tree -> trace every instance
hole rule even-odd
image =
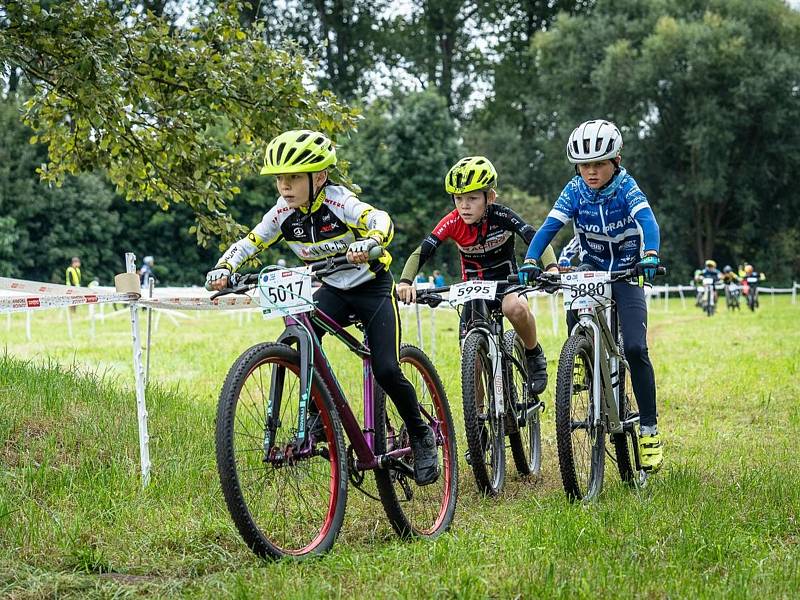
[[[120,230],[119,215],[110,210],[114,194],[113,189],[101,176],[92,173],[65,177],[61,188],[57,189],[40,181],[35,169],[46,159],[46,147],[41,144],[32,145],[28,143],[32,131],[19,121],[19,106],[12,100],[0,102],[0,216],[0,271],[3,275],[22,277],[35,280],[63,282],[65,269],[74,254],[82,257],[85,282],[95,277],[107,284],[111,283],[114,274],[125,269],[122,252],[115,243]]]
[[[234,2],[223,3],[193,26],[182,30],[151,12],[125,19],[104,4],[85,0],[53,4],[46,8],[35,0],[23,0],[6,6],[0,39],[0,62],[19,65],[34,86],[35,94],[25,105],[25,121],[37,132],[33,140],[48,144],[50,161],[39,170],[46,181],[61,182],[65,175],[101,167],[127,200],[148,200],[162,207],[184,202],[197,213],[197,238],[206,243],[215,234],[228,241],[243,231],[227,213],[227,204],[239,191],[237,184],[243,176],[256,171],[265,142],[284,129],[303,127],[323,130],[332,135],[348,131],[354,124],[355,112],[339,104],[331,93],[308,89],[304,84],[311,67],[296,49],[273,50],[261,37],[259,28],[242,29]]]
[[[508,145],[525,156],[506,157],[529,168],[517,182],[528,191],[553,198],[572,172],[564,157],[564,143],[572,127],[584,120],[601,116],[618,122],[625,138],[624,161],[649,197],[662,227],[663,253],[682,277],[705,257],[713,256],[733,264],[744,255],[753,256],[762,245],[793,243],[781,233],[800,218],[800,198],[790,180],[793,167],[800,158],[800,148],[793,141],[800,136],[800,16],[778,0],[667,0],[657,3],[599,0],[590,15],[561,16],[548,31],[534,36],[528,71],[519,76],[530,83],[530,104],[520,107],[519,119],[527,119],[534,127],[522,146]],[[498,148],[505,140],[494,140]]]
[[[372,75],[380,59],[384,43],[385,29],[380,18],[389,5],[388,0],[263,0],[256,3],[248,10],[247,22],[261,24],[265,36],[272,44],[296,42],[305,53],[319,60],[319,83],[324,89],[328,89],[343,99],[352,100],[362,97],[371,91]]]
[[[351,160],[352,180],[361,186],[361,198],[388,212],[394,220],[395,230],[394,240],[390,248],[395,258],[395,268],[398,273],[407,257],[446,212],[452,209],[452,203],[443,188],[444,175],[459,157],[460,150],[454,125],[444,100],[434,91],[405,94],[397,93],[390,98],[378,100],[365,111],[365,118],[358,131],[342,150]],[[455,265],[451,252],[443,255],[450,264]]]
[[[486,58],[479,42],[483,35],[477,30],[480,14],[480,4],[469,0],[412,0],[410,13],[397,15],[387,25],[389,33],[385,59],[388,66],[406,72],[418,81],[423,89],[436,90],[442,96],[453,115],[465,115],[464,105],[479,81],[483,79],[486,71]]]

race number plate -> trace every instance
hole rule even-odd
[[[564,288],[564,305],[566,309],[571,310],[585,309],[607,304],[611,297],[611,286],[609,273],[599,271],[577,271],[560,275],[562,284],[572,286]]]
[[[714,279],[710,277],[704,277],[703,280],[703,284],[704,286],[709,285],[713,285],[714,283]]]
[[[454,305],[461,305],[468,301],[483,299],[484,300],[494,300],[496,295],[497,281],[479,281],[468,281],[452,285],[449,294],[449,302]]]
[[[312,296],[311,275],[310,268],[276,270],[264,273],[259,278],[259,294],[263,317],[267,319],[279,317],[289,314],[297,314],[314,310],[314,305]]]

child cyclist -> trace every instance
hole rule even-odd
[[[603,120],[592,120],[581,124],[570,134],[567,146],[567,156],[570,163],[576,165],[576,174],[564,188],[550,213],[530,244],[525,261],[519,272],[520,281],[524,283],[541,273],[540,260],[545,247],[566,222],[572,221],[581,246],[581,267],[596,270],[621,270],[633,268],[648,281],[652,280],[659,265],[660,232],[657,222],[645,196],[633,178],[620,165],[623,140],[620,131],[613,123]],[[640,409],[640,435],[639,442],[643,469],[651,473],[659,470],[663,461],[663,449],[657,426],[656,387],[653,367],[649,359],[646,336],[647,328],[647,307],[643,288],[622,281],[612,284],[612,294],[617,304],[625,355],[629,363],[633,389]]]
[[[261,175],[275,175],[279,198],[260,223],[244,238],[233,244],[220,258],[215,268],[207,274],[206,288],[219,290],[227,286],[229,276],[249,258],[283,239],[298,257],[306,263],[342,255],[359,267],[323,277],[321,288],[314,295],[316,306],[342,324],[346,324],[348,315],[353,314],[363,323],[371,351],[374,376],[395,404],[408,429],[414,460],[415,481],[420,485],[434,484],[440,474],[434,433],[422,418],[414,388],[401,371],[399,360],[400,323],[393,281],[388,269],[392,257],[386,252],[380,259],[369,261],[369,251],[375,247],[388,245],[393,235],[393,225],[389,215],[360,200],[346,187],[333,184],[328,177],[328,169],[337,163],[334,144],[324,134],[306,130],[293,130],[281,134],[268,144]],[[308,430],[319,428],[319,418],[314,419],[312,406]],[[325,331],[315,326],[315,334],[321,339]]]
[[[461,257],[462,280],[480,279],[506,281],[508,276],[518,271],[514,250],[514,234],[519,235],[529,244],[536,231],[511,209],[496,203],[497,172],[489,160],[481,156],[473,156],[460,159],[445,176],[445,189],[452,197],[455,208],[445,216],[407,260],[397,288],[398,297],[405,303],[414,301],[417,293],[412,283],[417,272],[430,258],[442,242],[451,237],[458,246]],[[501,309],[520,337],[526,349],[530,385],[533,393],[543,393],[547,383],[547,361],[537,338],[535,320],[525,300],[514,293],[505,295]],[[555,254],[548,245],[544,252],[544,265],[557,271]],[[462,318],[468,321],[468,305]]]

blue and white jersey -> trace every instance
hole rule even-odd
[[[526,258],[539,259],[543,250],[563,225],[571,221],[580,244],[582,262],[591,264],[599,270],[622,270],[631,268],[640,260],[645,251],[659,251],[660,235],[658,225],[645,195],[625,169],[621,168],[609,184],[601,190],[592,190],[580,176],[575,176],[564,188],[541,228],[537,232],[529,247]]]

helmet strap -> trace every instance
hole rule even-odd
[[[307,173],[308,181],[308,208],[310,212],[313,205],[315,195],[313,177],[312,173]]]

